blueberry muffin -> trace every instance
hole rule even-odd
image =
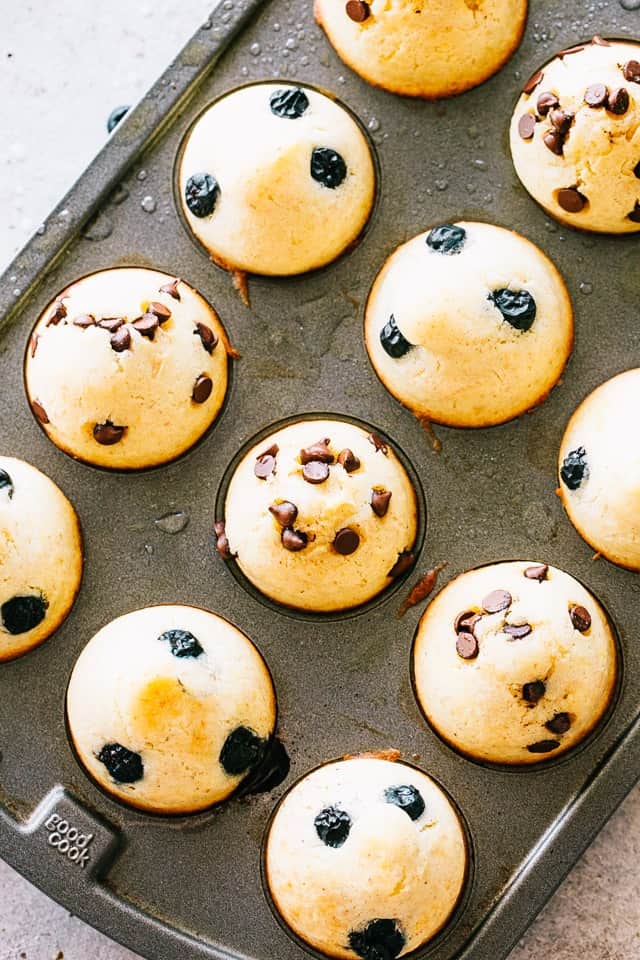
[[[417,527],[417,504],[414,490],[406,471],[388,443],[376,434],[343,420],[300,420],[278,430],[250,449],[233,474],[226,497],[224,522],[217,525],[218,549],[226,559],[233,557],[246,577],[263,593],[276,602],[307,611],[327,612],[351,608],[370,600],[412,566]]]
[[[412,654],[416,696],[429,722],[452,747],[473,759],[506,764],[532,764],[563,753],[583,740],[603,716],[612,697],[617,673],[617,649],[611,626],[601,605],[580,583],[562,571],[542,563],[520,561],[499,563],[468,571],[450,582],[431,602],[420,622]]]
[[[456,811],[440,787],[423,772],[406,764],[370,755],[329,762],[306,775],[285,796],[278,807],[266,839],[264,860],[267,885],[273,903],[286,923],[305,943],[331,957],[392,960],[425,944],[446,924],[460,897],[465,882],[467,866],[465,834]]]
[[[83,548],[79,522],[73,507],[61,490],[46,476],[22,460],[0,456],[0,661],[12,659],[39,645],[57,629],[69,614],[80,585],[83,566]]]
[[[607,381],[590,394],[577,409],[570,420],[561,443],[559,458],[559,493],[569,518],[581,536],[596,550],[612,562],[632,570],[640,570],[640,449],[630,430],[629,419],[635,417],[640,407],[640,368],[625,372]]]
[[[227,338],[214,310],[191,286],[156,270],[141,268],[114,268],[92,274],[66,287],[42,314],[33,331],[26,353],[25,379],[28,398],[35,417],[55,445],[73,457],[96,466],[129,470],[150,467],[167,462],[186,452],[205,432],[221,410],[227,387]]]
[[[74,665],[67,693],[67,713],[70,736],[81,763],[97,783],[116,798],[145,811],[168,814],[184,814],[199,811],[227,798],[264,758],[276,724],[276,696],[268,669],[256,648],[242,632],[218,615],[189,606],[160,605],[135,611],[111,621],[90,640]]]
[[[308,87],[263,83],[239,88],[216,101],[200,116],[188,135],[179,164],[179,188],[183,211],[189,227],[216,263],[230,270],[279,276],[303,273],[328,264],[355,242],[369,218],[375,195],[375,172],[369,145],[357,122],[346,109],[326,95]]]
[[[420,418],[457,427],[484,427],[502,423],[527,411],[543,401],[560,377],[573,346],[573,315],[567,290],[557,269],[538,248],[517,233],[485,223],[461,222],[437,226],[402,245],[390,256],[376,278],[367,303],[365,315],[365,341],[373,367],[387,389]]]
[[[383,0],[315,0],[315,15],[341,59],[368,82],[394,93],[431,99],[455,95],[481,83],[503,66],[520,43],[526,20],[527,0],[397,0],[393,4]]]
[[[640,230],[640,43],[608,41],[596,36],[590,44],[582,44],[561,52],[532,76],[526,84],[514,111],[510,135],[512,156],[517,174],[528,192],[551,216],[573,227],[591,231],[621,234]]]

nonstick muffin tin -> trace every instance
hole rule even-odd
[[[568,416],[587,393],[611,375],[638,363],[640,338],[636,315],[638,239],[584,236],[556,226],[518,185],[507,150],[507,125],[522,82],[556,50],[591,37],[640,34],[640,15],[606,2],[533,0],[524,43],[503,71],[483,86],[449,102],[431,104],[400,99],[369,87],[340,63],[316,26],[308,0],[225,0],[136,109],[117,128],[106,147],[2,278],[0,289],[2,396],[0,431],[3,452],[32,461],[62,487],[80,513],[86,544],[85,577],[76,606],[64,626],[42,647],[0,668],[0,855],[70,910],[145,956],[164,958],[247,957],[301,960],[306,954],[275,921],[261,885],[261,842],[275,803],[292,781],[320,762],[346,753],[396,748],[442,783],[458,805],[468,830],[472,864],[466,893],[450,925],[419,956],[492,960],[504,956],[635,780],[640,759],[640,665],[635,625],[640,621],[640,580],[592,555],[565,518],[555,492],[557,451]],[[65,728],[64,695],[72,665],[89,638],[111,618],[150,603],[198,604],[231,619],[257,643],[273,673],[279,705],[279,730],[292,760],[290,776],[275,791],[232,800],[204,814],[176,819],[143,815],[112,801],[87,779],[72,753]],[[409,656],[420,608],[397,620],[397,609],[415,579],[435,563],[448,561],[439,583],[472,566],[515,557],[548,562],[579,578],[606,606],[618,631],[623,664],[618,694],[609,716],[587,742],[566,756],[527,770],[492,768],[468,761],[445,745],[424,723],[411,689]],[[377,269],[398,244],[436,222],[483,219],[520,230],[552,257],[567,281],[576,311],[577,341],[562,383],[535,412],[505,426],[476,431],[435,428],[443,449],[437,453],[421,425],[384,391],[368,363],[362,340],[362,308]],[[102,472],[72,461],[52,447],[28,410],[22,380],[23,355],[31,326],[50,298],[70,281],[95,269],[122,264],[150,265],[184,278],[213,303],[242,358],[235,365],[226,408],[204,441],[177,463],[135,475]],[[389,436],[419,477],[426,504],[426,532],[414,573],[369,608],[346,617],[300,617],[266,604],[242,585],[215,555],[212,524],[223,478],[239,450],[274,422],[305,413],[345,415],[373,425]],[[251,311],[243,306],[227,275],[209,262],[182,224],[173,195],[174,165],[184,134],[206,103],[241,83],[275,76],[328,88],[354,111],[372,137],[379,161],[379,195],[373,218],[360,243],[330,267],[292,280],[250,279]],[[638,432],[630,414],[630,442]]]

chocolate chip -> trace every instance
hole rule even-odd
[[[31,407],[33,412],[38,420],[42,424],[48,424],[50,421],[45,409],[41,403],[37,400],[31,399]]]
[[[128,349],[131,343],[131,336],[129,331],[126,326],[123,326],[113,334],[110,339],[110,345],[115,352],[122,352]]]
[[[396,562],[387,575],[389,578],[396,578],[402,575],[413,566],[415,559],[413,552],[409,551],[404,551],[399,553]]]
[[[549,118],[553,126],[561,135],[565,136],[568,132],[575,116],[571,113],[568,113],[560,109],[550,111]]]
[[[67,310],[62,298],[60,298],[55,301],[54,306],[46,321],[46,326],[56,325],[67,316]]]
[[[558,748],[560,745],[559,741],[553,740],[544,740],[528,745],[526,748],[528,752],[536,754],[543,754],[548,753]]]
[[[330,441],[329,437],[321,440],[300,451],[300,463],[305,464],[315,461],[320,461],[329,464],[334,462],[334,456],[328,448]]]
[[[571,723],[571,719],[569,714],[565,712],[559,712],[554,715],[554,717],[545,723],[545,727],[551,732],[560,735],[564,734],[570,729]]]
[[[533,139],[536,124],[536,120],[534,115],[530,113],[525,113],[520,118],[518,124],[518,131],[521,138],[525,140]]]
[[[556,199],[560,207],[566,211],[572,213],[578,213],[584,208],[587,202],[587,198],[575,187],[569,188],[561,188],[557,193]]]
[[[626,113],[630,104],[630,99],[628,91],[624,88],[618,88],[610,92],[607,101],[607,110],[615,115],[622,115]]]
[[[360,461],[349,448],[344,448],[338,455],[337,461],[347,473],[353,472],[360,468]]]
[[[630,60],[623,65],[622,70],[624,76],[626,80],[631,82],[640,83],[640,62],[636,60]]]
[[[36,355],[38,345],[40,338],[39,334],[33,333],[30,339],[29,350],[30,348],[30,354],[32,358]]]
[[[159,288],[159,292],[166,293],[174,299],[180,301],[181,297],[178,288],[179,278],[175,278],[175,279]]]
[[[640,223],[640,202],[637,200],[633,211],[630,212],[626,217],[633,222]],[[635,175],[639,176],[638,174]]]
[[[281,501],[270,505],[269,510],[279,524],[283,527],[289,527],[293,525],[298,515],[298,510],[297,506],[289,501]]]
[[[140,318],[136,319],[133,323],[133,327],[139,334],[152,340],[154,339],[156,331],[159,325],[159,320],[153,313],[146,313]]]
[[[520,625],[504,625],[503,632],[510,636],[512,640],[517,640],[522,639],[529,635],[532,631],[531,625],[527,624]]]
[[[360,538],[357,532],[348,526],[339,530],[336,534],[333,543],[335,550],[343,556],[347,556],[355,552],[358,547],[360,542]]]
[[[548,574],[549,568],[547,564],[538,564],[527,568],[523,571],[526,578],[536,580],[540,582],[548,579]]]
[[[197,323],[194,333],[200,337],[203,346],[207,353],[212,354],[218,342],[218,337],[208,326],[202,323]]]
[[[586,48],[586,44],[579,44],[564,50],[557,54],[557,58],[562,58],[565,56],[574,54],[582,51]]]
[[[348,0],[345,9],[348,17],[353,21],[358,23],[363,22],[370,16],[370,8],[368,3],[363,0]]]
[[[83,314],[78,316],[73,320],[73,324],[83,329],[89,328],[97,323],[94,316],[90,314]]]
[[[162,303],[153,301],[147,306],[147,313],[155,316],[160,324],[167,322],[171,317],[171,310]]]
[[[228,539],[225,530],[225,523],[222,521],[216,521],[214,524],[214,531],[216,535],[216,549],[219,555],[225,560],[231,559],[232,555]]]
[[[465,632],[461,632],[457,635],[456,642],[456,651],[461,658],[466,660],[475,659],[479,653],[479,645],[477,640],[472,633]]]
[[[539,84],[542,80],[544,75],[542,71],[538,70],[527,80],[522,89],[522,92],[526,95],[530,95],[533,91]]]
[[[388,452],[388,447],[384,440],[377,434],[372,432],[368,436],[367,438],[371,444],[375,447],[376,452],[381,452],[386,456]]]
[[[371,492],[371,507],[375,515],[380,518],[385,517],[388,511],[390,500],[392,495],[392,491],[388,491],[383,488],[374,488]]]
[[[208,376],[203,374],[197,378],[194,384],[192,392],[192,399],[195,403],[200,404],[204,403],[210,396],[212,391],[213,385],[211,378]]]
[[[318,460],[314,460],[303,465],[302,472],[303,477],[308,483],[315,484],[320,484],[324,482],[328,479],[330,473],[328,464]]]
[[[281,541],[284,548],[292,552],[299,552],[307,546],[308,542],[308,536],[303,531],[295,530],[290,527],[286,527],[282,532],[281,537]]]
[[[268,478],[271,474],[276,472],[276,458],[279,448],[277,444],[273,445],[256,458],[256,462],[254,466],[254,473],[256,477],[263,480]]]
[[[549,91],[546,91],[539,94],[536,105],[537,112],[541,116],[546,116],[550,110],[557,108],[559,105],[559,100],[556,94]]]
[[[97,443],[104,445],[113,445],[119,442],[122,438],[127,428],[124,426],[115,425],[108,420],[103,423],[96,423],[93,428],[93,436]]]
[[[98,321],[97,324],[101,329],[104,329],[111,333],[115,333],[125,322],[122,318],[115,317],[111,318],[104,318]]]
[[[585,91],[584,96],[584,101],[590,108],[600,108],[606,103],[609,93],[608,88],[603,83],[591,84]]]
[[[482,602],[482,606],[485,611],[490,614],[500,612],[508,608],[512,602],[512,595],[507,591],[502,589],[498,589],[493,591],[484,598]]]
[[[559,156],[563,154],[564,138],[557,130],[553,129],[544,134],[543,141],[546,147],[553,153]]]
[[[8,499],[12,499],[14,491],[13,481],[11,477],[7,471],[3,469],[0,469],[0,490],[7,490]]]
[[[569,609],[570,618],[573,626],[578,632],[585,633],[590,629],[592,622],[591,616],[588,610],[584,607],[580,605],[571,605]]]
[[[454,622],[454,629],[457,634],[460,633],[465,632],[473,634],[474,632],[475,624],[483,618],[480,614],[474,611],[464,611],[458,615]]]
[[[522,688],[522,696],[524,700],[530,703],[537,703],[544,695],[546,691],[546,684],[541,680],[536,680],[524,684]]]

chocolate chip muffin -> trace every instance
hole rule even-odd
[[[413,667],[416,696],[429,722],[452,747],[473,759],[506,764],[532,764],[563,753],[582,741],[603,716],[612,697],[617,673],[617,652],[612,628],[601,605],[580,583],[561,570],[536,562],[519,561],[499,563],[468,571],[450,582],[431,602],[420,622],[413,649]]]
[[[561,444],[559,458],[559,493],[570,520],[586,542],[611,562],[633,570],[640,570],[640,449],[630,433],[629,418],[634,418],[640,407],[640,369],[636,368],[625,372],[607,381],[591,393],[576,410],[568,424]]]
[[[458,427],[484,427],[502,423],[527,411],[543,401],[560,377],[573,346],[573,315],[568,293],[558,270],[538,248],[517,233],[485,223],[461,222],[439,225],[402,245],[390,256],[376,278],[367,303],[365,315],[365,341],[373,367],[387,389],[420,418]]]
[[[280,276],[302,273],[328,264],[355,242],[369,218],[375,195],[375,173],[369,143],[351,114],[331,98],[311,88],[284,84],[262,83],[239,88],[216,101],[202,114],[188,134],[179,163],[179,188],[183,211],[190,228],[217,264],[231,270]]]
[[[368,82],[394,93],[431,99],[456,95],[483,82],[503,65],[519,45],[526,24],[527,0],[400,0],[390,4],[387,0],[315,0],[315,15],[341,59]]]
[[[596,36],[590,44],[582,44],[561,52],[528,80],[514,112],[510,135],[512,156],[517,174],[532,197],[553,217],[573,227],[596,232],[629,233],[640,230],[640,44],[606,40]]]
[[[417,504],[415,492],[405,469],[386,439],[343,420],[300,420],[278,430],[250,449],[235,470],[226,495],[225,521],[216,525],[219,552],[227,559],[233,557],[246,577],[266,596],[279,603],[307,611],[326,612],[349,609],[370,600],[413,565],[412,551],[417,531]]]
[[[223,403],[227,386],[227,353],[225,333],[215,312],[189,284],[157,271],[143,268],[114,268],[92,274],[66,287],[42,314],[33,331],[25,358],[25,383],[32,412],[51,440],[66,454],[96,466],[129,470],[154,466],[173,460],[191,447],[215,420]]]
[[[72,505],[60,489],[46,476],[22,460],[0,456],[0,661],[12,659],[39,645],[55,631],[69,614],[81,582],[83,563],[83,550],[79,521]]]
[[[151,813],[184,814],[199,811],[227,798],[263,760],[276,723],[276,699],[269,671],[258,651],[241,631],[216,614],[189,606],[163,605],[140,609],[111,621],[90,640],[75,663],[67,693],[68,729],[77,754],[86,771],[104,790],[130,805]]]
[[[267,886],[273,903],[286,923],[305,943],[331,957],[392,960],[425,944],[447,923],[460,897],[465,882],[467,863],[465,835],[456,811],[440,787],[423,772],[406,764],[370,755],[329,762],[306,775],[285,796],[278,807],[267,836],[264,857]]]

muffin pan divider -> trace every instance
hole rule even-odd
[[[607,0],[585,21],[585,0],[568,0],[560,12],[554,0],[534,0],[523,45],[502,72],[481,87],[449,102],[417,103],[370,88],[341,64],[315,25],[309,0],[224,0],[141,103],[120,125],[91,166],[0,281],[0,346],[3,392],[0,425],[3,452],[28,460],[58,483],[78,510],[85,537],[86,571],[76,606],[62,628],[40,648],[0,668],[0,855],[65,907],[143,955],[173,959],[303,960],[307,954],[277,925],[264,895],[261,877],[261,841],[276,800],[296,777],[327,759],[347,753],[395,748],[441,782],[458,805],[469,829],[473,862],[467,894],[451,925],[417,956],[438,960],[496,960],[505,956],[584,848],[634,784],[640,769],[640,653],[634,639],[640,614],[639,577],[598,560],[574,532],[555,494],[556,454],[566,422],[581,399],[600,382],[638,361],[640,334],[635,318],[637,240],[575,234],[551,222],[520,188],[507,150],[507,128],[522,82],[556,50],[598,34],[623,37],[639,26],[636,15]],[[108,798],[84,774],[72,753],[65,728],[64,699],[72,664],[90,637],[109,620],[145,604],[194,603],[230,618],[256,642],[273,672],[279,707],[279,730],[293,762],[289,778],[271,793],[239,797],[200,815],[172,818],[143,815]],[[489,768],[452,752],[427,726],[413,697],[408,660],[420,609],[395,617],[409,586],[433,564],[447,560],[439,585],[471,566],[514,558],[551,563],[583,581],[609,611],[618,632],[624,670],[613,710],[594,735],[572,753],[529,770]],[[560,385],[536,412],[493,430],[436,430],[443,450],[436,454],[420,424],[385,392],[369,365],[362,339],[362,311],[374,275],[396,245],[432,225],[458,219],[484,220],[519,230],[551,256],[568,283],[576,312],[577,346]],[[174,464],[135,475],[106,473],[72,461],[51,446],[28,411],[21,367],[30,329],[49,299],[77,276],[123,263],[154,267],[185,279],[213,304],[239,353],[224,411],[203,442]],[[215,554],[212,527],[217,497],[229,464],[250,439],[276,421],[309,412],[355,418],[377,426],[398,445],[418,475],[426,498],[426,533],[414,573],[371,608],[343,618],[304,617],[271,608],[246,591]],[[228,277],[194,245],[178,215],[173,194],[174,165],[184,134],[205,104],[241,83],[274,77],[327,88],[353,109],[371,135],[380,165],[379,198],[362,242],[326,270],[288,280],[250,278],[251,311],[243,306]],[[63,816],[83,834],[93,833],[93,866],[83,869],[49,840],[51,815]],[[188,525],[173,535],[155,521],[177,510],[188,514]]]

